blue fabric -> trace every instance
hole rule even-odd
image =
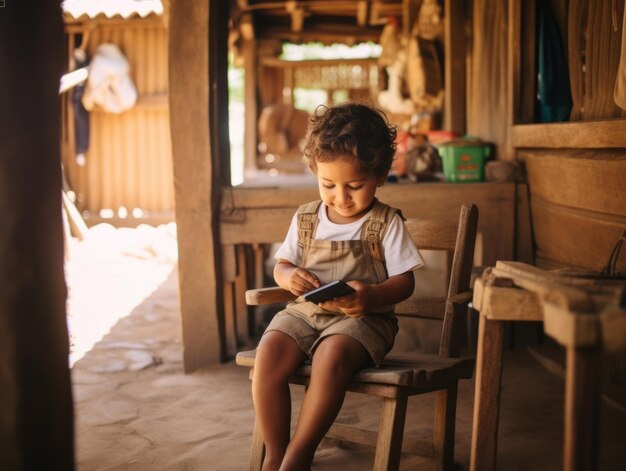
[[[548,1],[537,2],[538,10],[537,37],[538,95],[537,118],[539,122],[555,122],[568,120],[572,105],[567,61],[557,25]]]
[[[75,146],[76,154],[82,154],[86,153],[89,147],[89,135],[90,131],[89,126],[89,113],[83,105],[81,100],[85,89],[85,83],[76,86],[72,89],[71,98],[74,114]],[[76,65],[76,69],[84,67],[88,64],[88,60],[81,62],[77,60]]]

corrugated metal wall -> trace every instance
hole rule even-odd
[[[90,145],[84,168],[77,165],[72,151],[66,155],[65,170],[70,185],[77,195],[79,208],[96,214],[102,209],[112,209],[116,211],[121,207],[126,207],[130,213],[133,208],[159,212],[174,210],[174,195],[168,106],[167,31],[161,21],[139,19],[99,24],[89,35],[88,50],[91,58],[98,45],[107,42],[115,43],[127,57],[131,66],[131,75],[138,92],[139,99],[135,107],[119,115],[110,114],[100,110],[93,110],[90,114]]]

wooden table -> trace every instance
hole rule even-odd
[[[550,272],[519,262],[497,262],[495,268],[488,268],[474,286],[473,306],[480,312],[476,372],[475,395],[470,465],[472,471],[496,470],[498,420],[502,363],[503,321],[543,321],[545,333],[554,339],[567,350],[566,377],[563,470],[592,470],[597,468],[598,445],[600,380],[602,352],[626,349],[626,282],[565,276]]]

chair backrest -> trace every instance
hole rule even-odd
[[[412,297],[396,306],[396,315],[401,316],[439,320],[443,321],[439,350],[439,355],[447,357],[459,357],[464,324],[466,305],[459,301],[469,299],[470,280],[473,263],[473,258],[478,219],[478,208],[472,204],[464,204],[461,209],[458,221],[442,219],[408,219],[405,223],[417,247],[423,250],[447,251],[452,257],[449,274],[448,293],[446,297],[432,297],[424,296]]]

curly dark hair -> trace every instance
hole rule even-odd
[[[394,126],[390,125],[385,114],[380,110],[363,103],[350,102],[330,107],[319,105],[310,119],[303,160],[314,173],[317,169],[317,162],[328,162],[340,157],[353,157],[360,170],[366,175],[385,176],[389,171],[396,152],[396,138],[397,132]]]

